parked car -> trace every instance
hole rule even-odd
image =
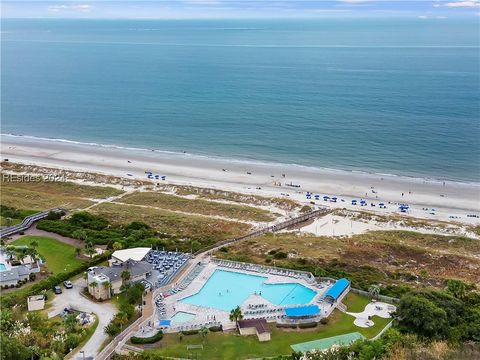
[[[64,284],[63,282],[65,288],[68,289],[74,288],[73,287],[73,286],[72,282],[67,280],[68,281],[64,281]]]
[[[55,286],[54,285],[53,290],[55,294],[61,294],[62,292],[62,288],[61,290],[60,286]]]

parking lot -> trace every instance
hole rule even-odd
[[[80,351],[84,351],[85,355],[85,358],[94,358],[102,344],[107,337],[103,330],[105,326],[109,323],[117,311],[116,307],[111,303],[107,302],[101,303],[97,303],[92,301],[81,294],[82,290],[87,284],[83,278],[73,281],[73,288],[69,289],[65,289],[62,283],[61,287],[63,293],[55,296],[52,302],[52,306],[49,312],[49,317],[55,316],[62,312],[66,308],[72,308],[76,310],[95,314],[99,318],[99,322],[97,328],[94,333],[85,345],[76,354],[75,359],[83,359],[83,352],[81,355]]]

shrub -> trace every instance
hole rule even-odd
[[[276,327],[279,328],[289,328],[296,329],[297,327],[297,325],[295,324],[288,324],[280,323],[276,323]]]
[[[327,317],[322,318],[320,319],[320,323],[323,325],[327,325],[329,321],[329,318]]]
[[[301,329],[309,328],[313,328],[317,326],[317,323],[315,322],[310,322],[308,323],[301,323],[297,326]]]
[[[216,332],[223,331],[223,329],[222,325],[218,325],[220,326],[213,326],[209,328],[207,329],[212,332]]]
[[[34,273],[30,273],[29,275],[29,279],[30,281],[34,281],[36,278],[36,274]]]
[[[187,330],[180,332],[184,335],[194,335],[199,333],[199,332],[198,328],[197,330]]]
[[[287,253],[283,252],[284,251],[280,251],[278,252],[277,252],[272,256],[276,259],[286,259],[287,257]]]
[[[134,336],[130,338],[131,343],[134,344],[151,344],[155,343],[159,341],[163,338],[163,333],[160,329],[156,334],[150,337],[144,337],[146,338],[140,337],[136,337]]]

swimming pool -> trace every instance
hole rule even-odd
[[[215,308],[220,310],[229,311],[242,303],[255,292],[270,302],[276,305],[297,305],[309,303],[315,296],[316,292],[298,283],[269,284],[265,284],[266,277],[223,270],[215,270],[212,275],[197,294],[185,298],[180,301],[182,302],[199,306]]]
[[[183,323],[191,321],[196,315],[191,313],[179,311],[171,318],[172,323]]]
[[[2,271],[6,270],[6,268],[5,264],[1,263],[0,264],[0,271]]]

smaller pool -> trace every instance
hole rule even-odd
[[[5,264],[1,263],[0,264],[0,271],[2,271],[6,270],[6,268]]]
[[[171,318],[172,323],[183,323],[188,322],[192,320],[196,317],[196,315],[191,313],[179,311]]]

